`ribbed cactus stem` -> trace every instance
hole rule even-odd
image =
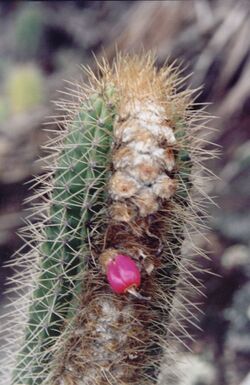
[[[88,68],[89,84],[73,91],[79,99],[76,105],[62,103],[70,112],[65,131],[55,143],[54,150],[58,152],[56,164],[51,166],[52,173],[48,183],[49,188],[37,196],[42,196],[44,201],[37,224],[29,226],[30,239],[34,235],[33,253],[39,254],[32,295],[29,301],[29,314],[22,347],[17,356],[16,366],[10,385],[156,385],[164,356],[172,351],[173,324],[178,327],[182,334],[189,335],[177,316],[193,324],[190,318],[197,306],[184,297],[190,289],[198,291],[193,273],[195,266],[191,258],[183,258],[182,247],[185,236],[190,238],[198,221],[200,230],[203,225],[198,219],[197,211],[205,212],[194,192],[200,190],[203,154],[207,158],[213,155],[202,148],[203,143],[198,133],[205,127],[201,123],[206,117],[192,110],[193,91],[176,91],[181,82],[177,69],[170,65],[158,71],[151,55],[130,57],[118,56],[112,67],[104,60],[98,64],[100,73],[96,77]],[[27,265],[30,257],[28,253],[23,259]],[[185,289],[182,293],[181,284]]]
[[[108,170],[107,166],[111,142],[114,116],[112,106],[108,105],[112,92],[109,91],[108,95],[94,95],[80,107],[73,120],[69,131],[62,143],[63,148],[59,156],[53,179],[53,187],[48,198],[50,204],[46,209],[47,218],[43,224],[42,233],[43,240],[39,243],[40,261],[38,282],[32,295],[32,301],[29,311],[29,319],[25,334],[24,346],[18,355],[16,368],[12,384],[36,385],[41,383],[46,373],[45,366],[51,359],[50,349],[53,343],[53,338],[60,335],[68,313],[73,311],[77,295],[76,287],[79,282],[79,275],[84,269],[87,246],[87,229],[94,214],[98,212],[99,206],[104,199],[103,188],[106,182]]]
[[[184,237],[185,213],[191,202],[189,198],[190,188],[190,174],[192,162],[188,153],[190,145],[187,133],[188,122],[184,122],[180,130],[167,114],[165,97],[170,96],[165,94],[166,90],[158,88],[165,76],[156,75],[152,67],[145,68],[142,63],[134,61],[121,63],[114,78],[115,87],[119,96],[114,130],[111,163],[112,170],[107,186],[108,207],[105,232],[96,241],[96,253],[99,264],[89,267],[88,284],[88,290],[82,292],[80,308],[67,338],[60,343],[54,358],[54,366],[45,385],[129,385],[156,385],[161,360],[164,352],[164,340],[168,335],[172,306],[178,280],[181,270],[181,249]]]

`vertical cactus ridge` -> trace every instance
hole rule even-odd
[[[27,230],[32,250],[13,262],[13,266],[27,265],[27,284],[33,276],[32,295],[28,300],[29,310],[23,346],[17,355],[16,366],[10,385],[152,385],[157,383],[163,359],[167,353],[168,370],[174,369],[172,353],[176,341],[184,341],[189,335],[187,325],[195,323],[197,308],[195,301],[189,299],[189,292],[200,293],[200,281],[195,277],[196,266],[190,252],[204,254],[193,242],[193,234],[204,231],[206,215],[205,205],[208,198],[202,188],[203,178],[210,178],[209,172],[202,163],[216,153],[205,149],[209,128],[205,125],[208,118],[204,110],[194,110],[195,90],[178,91],[185,80],[181,78],[179,69],[170,64],[157,71],[151,54],[131,57],[118,55],[111,67],[105,60],[98,63],[98,76],[88,69],[89,85],[74,87],[73,92],[77,100],[76,104],[59,101],[58,105],[69,112],[66,128],[49,147],[54,153],[47,158],[51,169],[42,182],[43,188],[35,197],[34,205],[38,207],[37,199],[43,197],[44,201],[39,208],[40,220],[34,225],[31,217]],[[120,294],[114,292],[108,282],[107,271],[115,260],[114,274],[122,274],[126,288],[126,268],[130,267],[137,278],[136,283]],[[188,256],[183,253],[183,243],[189,243]],[[16,281],[25,279],[17,275]],[[31,262],[38,259],[34,268]]]
[[[106,182],[108,170],[107,165],[110,149],[112,134],[114,114],[113,107],[108,105],[112,92],[109,91],[108,95],[91,95],[75,113],[64,139],[60,139],[62,149],[57,160],[53,174],[52,188],[47,193],[47,201],[39,215],[45,217],[42,224],[39,242],[34,247],[39,253],[38,281],[35,285],[29,309],[29,317],[25,333],[23,347],[18,354],[12,384],[27,384],[32,385],[41,384],[46,373],[45,367],[51,359],[51,351],[54,339],[60,335],[66,319],[73,313],[77,294],[76,285],[80,291],[79,281],[85,268],[87,247],[87,228],[94,214],[98,214],[99,206],[103,204],[104,195],[103,188]]]

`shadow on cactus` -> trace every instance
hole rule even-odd
[[[195,264],[192,258],[182,256],[183,241],[190,238],[196,226],[202,231],[205,214],[203,204],[206,199],[201,193],[202,161],[214,155],[203,148],[206,113],[193,110],[194,90],[178,92],[178,88],[184,81],[180,77],[178,68],[171,64],[158,71],[154,65],[154,60],[150,54],[143,56],[118,56],[111,67],[104,60],[98,64],[98,76],[87,67],[89,83],[83,86],[76,85],[73,91],[73,102],[57,102],[60,108],[69,111],[68,118],[60,124],[60,133],[48,146],[52,153],[47,157],[48,173],[35,181],[43,186],[34,196],[35,213],[28,220],[25,238],[32,251],[18,255],[12,264],[26,266],[26,278],[17,276],[16,281],[29,288],[25,298],[21,296],[13,326],[8,324],[9,346],[4,384],[19,385],[89,385],[120,384],[143,385],[156,384],[164,355],[168,355],[168,365],[172,366],[173,336],[180,340],[176,327],[187,337],[186,325],[179,320],[191,322],[197,306],[184,296],[190,291],[199,291],[199,283],[193,276]],[[13,354],[13,346],[17,344],[17,320],[21,323],[18,353]]]

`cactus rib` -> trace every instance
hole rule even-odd
[[[25,334],[25,339],[23,347],[17,356],[17,365],[14,375],[13,384],[17,383],[33,385],[41,383],[45,374],[43,370],[45,363],[50,361],[53,337],[60,335],[68,314],[73,312],[77,293],[75,288],[84,269],[87,237],[86,228],[87,222],[91,221],[92,211],[97,211],[96,202],[104,198],[102,190],[107,178],[107,163],[113,127],[113,111],[107,104],[104,97],[93,95],[88,102],[83,105],[76,114],[69,131],[63,143],[63,150],[60,154],[53,180],[53,186],[49,199],[48,217],[43,227],[43,238],[40,249],[40,273],[37,286],[32,295],[32,303],[29,310],[29,319]],[[32,367],[32,374],[28,369]]]

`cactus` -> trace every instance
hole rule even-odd
[[[110,145],[112,122],[112,110],[105,103],[105,95],[100,96],[95,95],[76,112],[70,130],[63,143],[63,149],[59,157],[53,179],[53,188],[50,193],[49,204],[44,211],[46,218],[43,224],[41,245],[39,250],[40,254],[40,273],[37,286],[34,291],[32,303],[29,312],[29,320],[25,338],[27,342],[19,353],[16,371],[14,377],[14,382],[31,384],[40,382],[42,369],[40,361],[44,363],[50,361],[50,353],[41,353],[50,347],[52,337],[59,335],[64,320],[70,312],[70,303],[76,293],[72,290],[75,278],[81,269],[84,269],[84,248],[81,244],[86,232],[86,225],[89,219],[90,213],[89,204],[94,212],[101,203],[101,197],[97,190],[105,183],[106,156]],[[32,376],[26,369],[32,365]]]
[[[23,4],[19,6],[19,10],[13,24],[13,45],[16,53],[21,57],[27,59],[28,58],[32,58],[39,53],[39,49],[41,45],[42,36],[44,27],[44,21],[43,10],[39,3],[34,4]]]
[[[88,69],[89,85],[76,88],[77,104],[58,103],[70,111],[65,130],[50,146],[53,152],[48,158],[51,171],[43,182],[43,190],[34,197],[43,197],[43,204],[36,210],[40,218],[35,225],[30,221],[27,230],[30,237],[31,252],[12,264],[31,264],[31,255],[38,255],[36,266],[28,275],[28,280],[33,273],[33,284],[28,300],[29,314],[12,376],[11,385],[94,385],[115,384],[147,385],[156,383],[163,356],[171,348],[170,339],[174,332],[171,325],[177,306],[186,311],[186,301],[177,295],[179,281],[186,282],[189,269],[185,265],[181,250],[189,226],[192,232],[199,200],[194,203],[190,190],[201,187],[193,176],[197,165],[200,172],[202,156],[211,155],[203,151],[198,133],[204,126],[200,123],[204,117],[191,110],[193,91],[179,92],[175,90],[181,82],[176,68],[169,66],[157,71],[152,56],[139,57],[123,57],[119,56],[113,66],[109,66],[105,60],[99,65],[99,73],[97,77]],[[184,333],[186,328],[175,319]],[[186,312],[192,315],[192,304]],[[53,162],[55,149],[58,154]]]

